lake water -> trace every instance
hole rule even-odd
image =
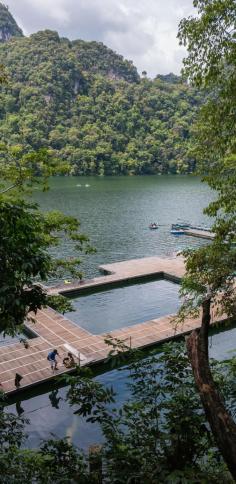
[[[73,299],[74,312],[67,313],[67,317],[93,334],[105,333],[125,326],[129,326],[163,316],[172,313],[176,313],[180,304],[179,293],[179,285],[165,280],[156,281],[131,285],[84,296]]]
[[[180,219],[197,225],[203,223],[209,226],[209,219],[201,213],[203,209],[214,196],[207,186],[201,183],[198,177],[191,176],[168,176],[100,177],[57,177],[51,180],[49,191],[45,193],[35,190],[33,195],[35,200],[39,202],[43,209],[58,209],[77,218],[81,221],[81,228],[90,238],[92,244],[97,250],[96,254],[90,255],[83,260],[82,268],[86,277],[98,275],[98,266],[101,264],[154,255],[168,256],[174,252],[187,246],[195,246],[206,243],[202,240],[184,236],[176,237],[170,234],[170,225]],[[64,243],[60,250],[62,255],[73,255],[71,243]],[[155,221],[159,222],[160,226],[158,230],[151,231],[148,227],[149,223]],[[58,248],[54,252],[58,254]]]
[[[37,447],[44,439],[55,438],[62,438],[66,437],[77,446],[86,450],[92,444],[101,442],[102,438],[101,431],[97,425],[88,423],[85,420],[74,413],[75,407],[69,405],[66,401],[66,387],[58,389],[52,386],[52,389],[35,395],[27,396],[23,395],[22,399],[15,404],[9,405],[8,410],[17,414],[21,414],[31,422],[25,427],[28,434],[27,447]],[[230,328],[226,330],[216,333],[210,337],[209,345],[210,356],[219,359],[230,358],[236,355],[236,328]],[[95,378],[105,385],[113,388],[117,395],[116,400],[118,406],[122,405],[129,396],[129,390],[128,386],[129,378],[129,372],[125,367],[120,370],[116,369],[105,373]]]
[[[34,337],[33,332],[31,335],[30,333],[26,331],[21,331],[23,332],[20,332],[16,335],[14,337],[7,335],[3,334],[5,333],[0,333],[0,346],[3,346],[8,345],[12,343],[17,343],[22,342],[23,345],[22,339],[23,340],[31,338],[29,339],[31,339]]]
[[[175,237],[170,234],[170,225],[181,219],[197,225],[203,223],[209,226],[209,220],[202,213],[203,209],[213,197],[207,186],[200,183],[200,179],[190,176],[141,176],[143,177],[85,178],[76,177],[56,178],[51,181],[51,190],[43,194],[36,189],[33,196],[43,209],[59,209],[68,214],[78,217],[82,225],[82,231],[89,235],[98,252],[83,261],[83,269],[86,277],[97,275],[100,264],[140,257],[156,255],[167,256],[187,246],[198,246],[207,242],[186,236]],[[27,428],[29,439],[26,445],[30,447],[39,445],[40,441],[49,437],[62,438],[66,436],[76,445],[85,448],[101,439],[100,431],[95,425],[89,424],[73,413],[74,409],[65,402],[66,389],[61,387],[58,391],[54,388],[43,393],[25,395],[8,409],[31,419]],[[168,312],[172,311],[170,304],[178,304],[178,298],[175,286],[159,288],[159,292],[165,290],[158,302],[158,288],[148,283],[139,288],[131,286],[140,292],[138,296],[127,292],[128,303],[117,306],[116,314],[127,325],[127,314],[131,318],[149,319],[148,314],[161,307],[161,299],[165,298],[164,306],[170,306]],[[117,305],[118,297],[123,298],[116,290],[84,297],[83,309],[79,309],[71,318],[86,318],[86,297],[90,305],[97,304],[96,309],[100,306],[100,330],[104,331],[104,319],[110,321],[109,311],[110,303]],[[210,355],[217,358],[229,357],[235,354],[236,342],[236,328],[231,328],[214,335],[210,340]],[[112,385],[117,393],[118,405],[126,400],[129,392],[127,385],[128,375],[125,367],[120,371],[114,370],[96,377],[106,385]],[[65,242],[60,250],[63,255],[73,255],[71,245]],[[155,231],[149,231],[148,226],[151,221],[158,221],[161,227]],[[139,304],[143,289],[146,292],[136,314],[128,306]],[[95,326],[94,321],[90,319],[87,323],[90,330],[94,332],[98,330]],[[80,304],[79,299],[74,302]]]

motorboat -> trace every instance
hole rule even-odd
[[[185,230],[190,228],[190,224],[184,223],[178,223],[176,224],[172,224],[171,227],[171,234],[176,235],[183,235],[185,234]]]
[[[172,230],[177,229],[175,230],[181,229],[185,230],[191,228],[191,224],[184,222],[179,222],[175,224],[173,224],[171,225],[171,229],[174,229]]]
[[[158,223],[154,222],[149,224],[149,229],[153,230],[158,229]]]
[[[184,235],[185,233],[186,232],[182,229],[171,229],[171,231],[170,231],[172,235]]]
[[[175,235],[179,235],[186,234],[188,230],[197,230],[203,232],[211,232],[211,228],[203,226],[195,226],[188,223],[183,222],[179,222],[175,224],[172,224],[171,227],[171,233]]]

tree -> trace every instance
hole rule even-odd
[[[116,405],[116,396],[112,388],[105,387],[98,381],[91,378],[91,370],[77,367],[75,375],[67,375],[63,377],[68,386],[67,398],[77,415],[86,417],[87,421],[100,425],[104,438],[104,443],[98,450],[97,469],[82,451],[72,446],[65,440],[43,442],[38,449],[27,450],[21,447],[26,438],[24,431],[24,418],[5,413],[3,407],[4,402],[0,401],[0,430],[1,434],[0,449],[0,459],[3,483],[22,482],[23,478],[30,482],[45,483],[52,479],[62,483],[75,482],[95,484],[121,482],[141,484],[172,482],[186,482],[233,483],[219,453],[215,448],[213,437],[209,429],[194,382],[184,344],[172,342],[164,346],[162,354],[143,354],[129,349],[129,362],[126,369],[129,376],[128,389],[128,397],[125,403]],[[235,393],[235,366],[225,363],[211,362],[215,378],[229,406],[232,406],[232,397]],[[111,350],[111,360],[114,364],[114,348],[119,357],[118,362],[122,360],[122,354],[128,348],[118,341],[110,342]],[[123,361],[127,361],[127,354]]]
[[[8,83],[3,85],[0,92],[0,138],[8,144],[13,145],[22,144],[35,152],[46,147],[59,159],[65,160],[70,163],[71,174],[87,175],[145,174],[187,172],[191,172],[195,163],[187,153],[190,129],[201,99],[198,92],[182,82],[181,78],[172,74],[151,80],[145,76],[141,79],[132,63],[124,59],[100,43],[77,40],[73,41],[60,37],[56,32],[47,30],[28,37],[15,37],[13,42],[0,43],[0,62],[5,63],[9,78]],[[150,137],[154,138],[155,150],[146,142]],[[129,146],[136,147],[131,155]]]
[[[45,213],[41,213],[37,205],[28,202],[24,198],[34,184],[41,184],[46,190],[48,176],[60,170],[64,173],[67,168],[65,164],[59,165],[49,151],[43,149],[38,152],[29,151],[23,146],[9,146],[3,145],[0,154],[0,175],[2,183],[0,194],[0,277],[1,284],[0,291],[0,330],[13,335],[22,325],[29,312],[37,313],[37,309],[50,303],[53,307],[65,309],[64,297],[48,298],[47,293],[42,284],[52,276],[61,276],[65,273],[81,279],[81,273],[79,269],[80,259],[76,257],[68,259],[62,258],[53,258],[48,251],[51,247],[59,245],[62,238],[70,239],[74,246],[74,251],[91,252],[87,237],[79,232],[80,223],[74,217],[66,216],[57,211]]]
[[[65,375],[65,380],[69,385],[67,398],[77,414],[87,417],[87,421],[101,425],[104,436],[104,443],[101,450],[101,455],[103,462],[104,480],[110,482],[133,482],[143,484],[169,482],[232,482],[220,455],[216,449],[213,437],[208,427],[194,383],[192,372],[183,343],[171,343],[164,345],[162,354],[144,355],[141,351],[131,350],[120,341],[109,341],[111,348],[111,360],[114,364],[114,354],[117,353],[119,364],[122,360],[127,362],[127,355],[130,362],[126,369],[129,376],[128,388],[129,392],[124,404],[115,405],[116,397],[112,388],[104,388],[99,382],[92,380],[87,370],[79,369],[76,376]],[[234,389],[234,379],[229,366],[225,363],[211,362],[216,380],[227,402],[230,402]]]
[[[236,72],[236,5],[234,0],[195,0],[194,5],[197,10],[197,17],[191,17],[181,21],[179,31],[180,42],[187,46],[188,56],[184,61],[184,73],[194,85],[207,89],[208,94],[206,102],[202,108],[195,130],[196,143],[194,149],[205,180],[217,193],[217,199],[204,211],[215,219],[212,229],[215,234],[213,244],[195,251],[185,251],[187,275],[184,279],[182,293],[187,297],[180,313],[180,319],[189,314],[196,315],[202,305],[202,323],[200,331],[194,331],[188,339],[187,346],[195,378],[204,408],[217,444],[232,474],[236,479],[236,425],[221,396],[215,384],[209,367],[208,350],[208,338],[212,307],[220,315],[225,314],[230,318],[234,318],[236,314],[235,278],[236,260],[235,234],[236,230],[236,176],[235,123],[233,119],[236,106],[235,84]]]

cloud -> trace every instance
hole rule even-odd
[[[121,54],[126,58],[131,59],[140,71],[146,70],[149,76],[154,76],[158,73],[180,72],[182,59],[185,50],[179,46],[176,38],[179,20],[193,13],[192,0],[64,0],[8,0],[7,3],[11,12],[14,16],[26,35],[47,28],[58,31],[60,35],[73,39],[80,38],[86,40],[95,40],[103,42],[109,47]]]

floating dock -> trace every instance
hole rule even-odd
[[[203,230],[199,229],[190,228],[188,229],[183,229],[184,235],[192,236],[193,237],[205,239],[212,240],[214,239],[215,235],[213,232],[207,230]]]
[[[60,284],[47,289],[49,294],[54,294],[71,295],[83,293],[98,289],[99,290],[116,287],[124,283],[131,283],[141,279],[143,280],[148,279],[161,278],[179,283],[185,272],[184,262],[182,257],[173,258],[147,257],[149,258],[135,259],[103,265],[101,265],[98,270],[106,275],[85,281],[76,281],[69,284],[67,283]]]
[[[92,334],[50,308],[46,308],[37,312],[36,316],[32,315],[34,321],[29,319],[25,324],[26,329],[34,333],[35,338],[28,340],[29,347],[25,348],[22,343],[15,343],[0,347],[0,381],[2,385],[1,389],[7,394],[18,393],[28,388],[54,379],[57,375],[73,371],[65,368],[61,361],[68,351],[68,346],[73,348],[75,352],[80,354],[80,365],[90,365],[104,361],[107,357],[110,349],[103,340],[108,334]],[[177,282],[181,280],[185,271],[183,258],[179,257],[174,259],[152,257],[140,259],[131,260],[105,265],[100,268],[106,275],[84,282],[78,282],[68,285],[60,285],[49,289],[49,294],[79,294],[89,290],[97,290],[140,279],[159,277]],[[124,327],[110,332],[111,337],[122,339],[133,348],[144,348],[161,343],[188,333],[194,329],[200,327],[201,319],[187,319],[184,324],[175,326],[173,322],[174,315],[168,315],[163,317],[126,327],[124,321]],[[47,353],[55,347],[59,350],[58,371],[53,372],[47,359]],[[14,382],[16,372],[23,376],[20,388],[16,389]]]

